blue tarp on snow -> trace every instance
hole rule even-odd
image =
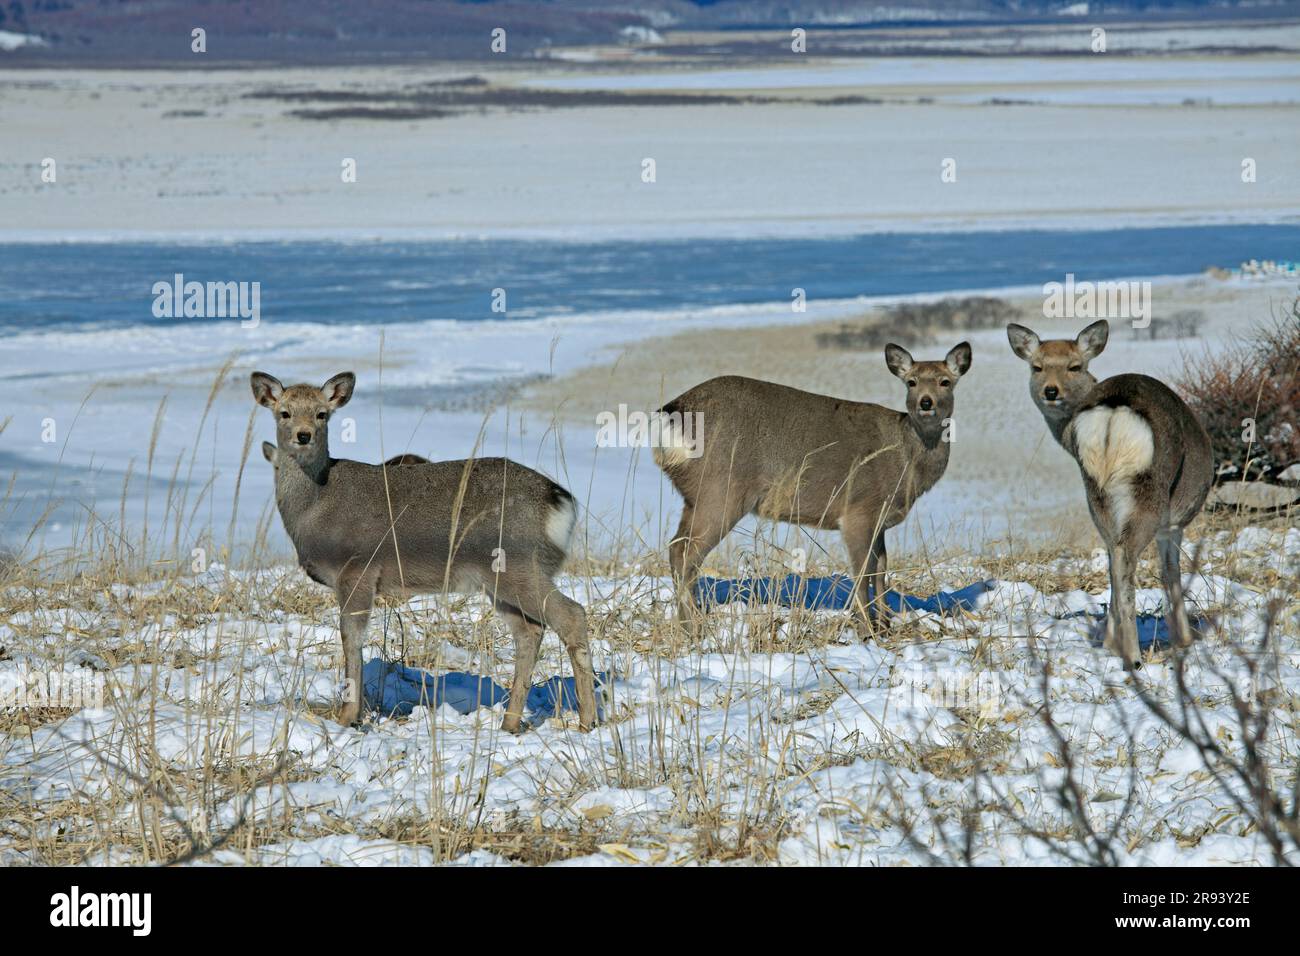
[[[701,577],[697,579],[693,594],[696,605],[705,608],[732,601],[762,604],[774,603],[786,606],[800,606],[815,610],[848,609],[854,581],[850,576],[840,574],[823,577],[808,577],[792,574],[781,577],[764,577],[737,579]],[[900,612],[904,609],[944,614],[959,610],[974,610],[978,597],[993,586],[993,581],[984,581],[950,592],[943,591],[931,597],[921,597],[889,591],[885,593],[885,602],[892,611]]]
[[[436,707],[446,703],[464,715],[479,707],[491,707],[509,700],[509,691],[489,678],[465,672],[449,672],[440,675],[374,657],[363,666],[363,682],[366,706],[386,716],[408,716],[416,705]],[[555,715],[562,710],[577,710],[577,699],[574,678],[556,677],[530,688],[525,705],[525,714],[530,723],[535,723]],[[597,672],[596,685],[598,719],[603,719],[602,686],[608,682],[609,672]]]
[[[1155,645],[1163,647],[1170,644],[1168,625],[1163,615],[1143,613],[1137,615],[1137,626],[1139,646],[1143,651]],[[1090,636],[1094,646],[1104,643],[1106,614],[1086,611],[1079,611],[1065,615],[1061,619],[1085,617],[1093,619]],[[1208,627],[1209,620],[1202,617],[1188,616],[1194,639]]]
[[[823,577],[808,577],[793,574],[785,576],[732,579],[701,577],[697,579],[693,594],[696,605],[706,608],[733,601],[758,604],[775,604],[819,610],[842,610],[848,608],[853,584],[852,577],[840,574]],[[974,610],[978,597],[995,586],[993,581],[981,581],[953,591],[943,591],[927,598],[887,591],[885,597],[887,607],[896,612],[906,609],[947,615],[955,610]],[[1170,644],[1167,623],[1162,615],[1140,613],[1137,618],[1139,645],[1145,650],[1154,644],[1164,646]],[[1105,614],[1078,610],[1061,618],[1092,617],[1091,638],[1098,645],[1105,639]],[[1194,617],[1190,619],[1194,635],[1204,630],[1208,623],[1207,619]]]

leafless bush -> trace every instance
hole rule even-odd
[[[890,342],[911,346],[923,343],[941,333],[997,327],[1020,317],[1020,310],[1003,299],[983,296],[971,296],[958,299],[950,298],[928,303],[901,303],[885,309],[883,315],[868,323],[844,323],[834,332],[817,334],[816,340],[819,347],[843,350],[856,350],[880,347]]]
[[[1295,300],[1288,311],[1246,343],[1206,352],[1188,362],[1175,386],[1208,430],[1221,479],[1255,479],[1273,476],[1300,459],[1300,299]]]

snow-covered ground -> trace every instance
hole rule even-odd
[[[557,718],[514,738],[499,733],[500,708],[460,715],[446,706],[349,730],[328,719],[339,642],[328,597],[288,567],[228,576],[220,568],[166,585],[6,591],[0,599],[0,696],[29,686],[30,675],[78,675],[96,705],[64,710],[0,708],[0,863],[147,862],[183,858],[192,840],[213,846],[198,862],[316,864],[564,862],[573,865],[739,861],[782,864],[891,865],[957,860],[969,822],[975,864],[1049,864],[1087,858],[1058,795],[1067,774],[1080,784],[1085,815],[1098,832],[1115,825],[1115,857],[1123,864],[1270,864],[1268,844],[1233,799],[1231,776],[1215,780],[1194,748],[1153,717],[1114,658],[1091,644],[1076,611],[1097,610],[1109,595],[1076,586],[1105,579],[1103,558],[1009,565],[975,611],[956,620],[908,614],[881,643],[860,643],[837,614],[724,608],[693,638],[667,626],[669,583],[637,568],[565,583],[589,607],[597,668],[615,672],[605,722],[588,735]],[[1200,569],[1188,578],[1188,599],[1217,622],[1190,655],[1186,675],[1210,736],[1235,755],[1243,744],[1229,688],[1271,713],[1272,725],[1259,746],[1279,793],[1288,794],[1297,759],[1296,707],[1300,697],[1300,528],[1277,526],[1216,532],[1200,546]],[[510,647],[481,601],[424,601],[372,619],[368,654],[508,677]],[[990,576],[986,565],[940,564],[907,588],[952,587]],[[1174,702],[1172,658],[1164,654],[1141,670],[1141,684],[1157,701]],[[548,637],[536,679],[564,670],[559,643]],[[1257,648],[1273,600],[1282,602],[1267,655]],[[1143,589],[1139,609],[1156,610],[1161,592]]]

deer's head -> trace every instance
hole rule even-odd
[[[348,371],[334,376],[319,387],[307,384],[298,384],[286,387],[276,378],[264,372],[253,372],[250,382],[255,400],[274,414],[277,431],[277,456],[288,455],[307,468],[328,461],[328,421],[332,414],[350,400],[355,384],[355,375]]]
[[[1031,329],[1014,323],[1006,328],[1012,351],[1028,363],[1031,369],[1029,386],[1031,397],[1046,419],[1064,422],[1072,417],[1079,405],[1095,386],[1097,380],[1088,370],[1089,362],[1103,351],[1108,339],[1109,325],[1104,319],[1087,326],[1075,339],[1041,341]]]
[[[913,423],[922,434],[937,434],[943,430],[945,421],[951,418],[954,407],[954,389],[958,381],[971,367],[973,353],[968,342],[962,342],[949,351],[942,361],[915,361],[906,349],[891,343],[885,347],[886,362],[891,372],[906,384],[907,390],[906,408]]]

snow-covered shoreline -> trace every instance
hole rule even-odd
[[[134,540],[150,507],[157,516],[175,477],[201,507],[186,521],[182,543],[243,547],[272,505],[272,475],[255,451],[240,470],[250,412],[254,438],[270,435],[247,390],[247,372],[259,367],[285,379],[322,380],[346,367],[359,373],[361,385],[345,416],[356,421],[352,444],[343,443],[336,423],[331,447],[336,455],[373,462],[407,451],[440,459],[504,453],[559,478],[583,503],[587,544],[599,554],[629,521],[657,540],[674,519],[676,497],[646,454],[597,446],[597,414],[621,404],[648,409],[696,381],[732,370],[742,354],[746,373],[826,393],[897,406],[902,396],[876,354],[856,356],[848,366],[810,348],[815,332],[893,304],[972,294],[993,295],[1041,312],[1042,288],[1023,287],[809,301],[807,313],[793,315],[787,303],[597,313],[505,322],[433,320],[386,325],[265,322],[253,329],[233,329],[233,320],[163,327],[32,329],[8,336],[5,355],[26,374],[0,383],[0,402],[13,409],[4,457],[17,482],[6,511],[4,543],[16,547],[52,502],[57,505],[29,549],[63,547],[86,525],[89,506]],[[976,364],[956,400],[962,434],[947,476],[922,502],[893,545],[896,554],[945,542],[977,551],[1014,528],[1032,531],[1039,514],[1062,508],[1088,540],[1093,531],[1076,495],[1074,464],[1054,447],[1041,447],[1041,427],[1024,395],[1025,377],[1000,328],[970,332]],[[1116,332],[1096,368],[1102,376],[1137,368],[1166,377],[1177,374],[1186,356],[1245,336],[1296,297],[1295,281],[1284,278],[1219,280],[1198,276],[1151,278],[1158,314],[1194,307],[1206,314],[1199,338],[1140,341]],[[698,339],[737,329],[758,330],[767,347],[749,348],[738,341],[722,353]],[[1070,321],[1035,319],[1031,311],[1025,321],[1047,334],[1075,334]],[[144,475],[153,423],[160,414],[151,480]],[[269,544],[284,557],[289,547],[276,520]],[[226,359],[235,363],[219,389],[211,390]],[[230,525],[237,487],[241,501],[235,526]],[[46,441],[48,420],[56,424],[55,441]],[[1043,527],[1063,528],[1060,513]]]

